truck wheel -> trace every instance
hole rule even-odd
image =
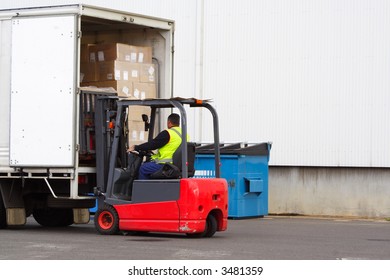
[[[207,219],[206,220],[206,226],[204,231],[200,233],[188,233],[187,236],[192,237],[211,237],[216,233],[218,224],[216,218],[212,215],[208,215]]]
[[[33,214],[33,216],[38,223],[43,226],[48,227],[64,227],[73,224],[73,209],[69,208],[48,208],[46,209],[34,209]]]
[[[107,235],[111,235],[116,234],[119,232],[119,217],[117,212],[113,206],[106,204],[105,203],[102,209],[98,209],[96,213],[95,212],[94,222],[96,230],[101,234]]]
[[[7,227],[6,216],[6,211],[3,200],[1,196],[1,193],[0,196],[0,229],[5,229]]]

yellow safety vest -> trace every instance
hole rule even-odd
[[[169,141],[166,145],[159,149],[158,150],[157,154],[153,155],[152,158],[155,162],[163,164],[164,163],[172,163],[172,158],[174,153],[180,145],[182,141],[181,134],[182,136],[182,132],[180,127],[174,127],[172,128],[167,130],[170,136],[170,140]],[[187,142],[189,139],[188,134],[187,136]]]

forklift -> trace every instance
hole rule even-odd
[[[218,231],[223,231],[227,230],[228,206],[228,196],[227,181],[220,177],[220,164],[218,115],[215,109],[205,100],[190,98],[150,99],[119,99],[115,96],[100,96],[96,99],[95,110],[95,129],[97,186],[94,193],[97,197],[97,210],[94,217],[94,222],[97,232],[104,235],[112,235],[121,232],[150,232],[183,233],[190,237],[211,237]],[[150,108],[150,117],[142,114],[145,130],[148,130],[148,140],[152,140],[159,115],[162,109],[166,108],[170,110],[177,109],[181,115],[182,142],[173,156],[173,164],[163,167],[161,172],[149,180],[141,180],[137,179],[139,167],[143,160],[148,160],[148,155],[137,155],[125,152],[128,141],[127,118],[133,106],[145,106]],[[204,108],[210,111],[213,118],[215,161],[215,178],[200,178],[194,177],[194,164],[196,144],[192,142],[187,142],[187,117],[185,107],[196,108]]]

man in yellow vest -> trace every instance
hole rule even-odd
[[[138,145],[131,145],[127,152],[136,151],[149,151],[158,149],[158,152],[152,156],[152,161],[146,162],[141,165],[139,172],[139,179],[150,179],[150,175],[159,170],[163,167],[164,163],[172,163],[172,158],[174,153],[180,145],[182,141],[182,132],[180,126],[180,115],[173,113],[168,116],[167,125],[168,129],[161,132],[153,139],[151,141]],[[188,141],[188,135],[187,138]]]

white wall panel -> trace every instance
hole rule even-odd
[[[246,141],[253,142],[272,141],[271,164],[278,165],[329,166],[390,166],[390,134],[388,109],[390,105],[390,35],[390,7],[388,1],[311,1],[307,0],[253,1],[219,1],[205,1],[205,25],[204,94],[213,97],[218,105],[221,121],[221,139],[228,141]]]

